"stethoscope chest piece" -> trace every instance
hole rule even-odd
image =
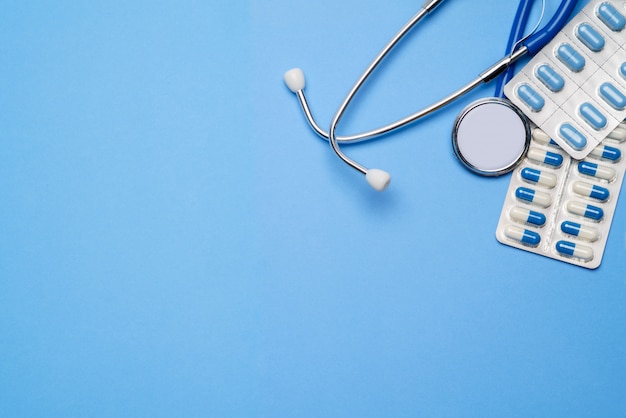
[[[454,152],[463,165],[476,174],[487,176],[497,176],[505,174],[513,170],[522,160],[526,154],[530,143],[531,133],[530,125],[525,115],[516,107],[507,100],[498,98],[491,98],[477,101],[467,106],[459,115],[454,124],[452,135],[452,140]]]

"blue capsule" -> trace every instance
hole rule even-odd
[[[570,45],[566,43],[560,45],[557,49],[556,54],[558,59],[568,68],[573,72],[577,73],[583,70],[586,64],[585,58],[579,53]]]
[[[583,149],[586,145],[587,141],[586,137],[575,128],[575,127],[568,123],[565,123],[560,126],[559,131],[559,135],[571,145],[573,149],[579,150]]]
[[[607,2],[600,4],[597,10],[596,14],[601,21],[610,29],[617,32],[623,30],[626,25],[626,19],[620,12],[616,10],[614,6]]]
[[[622,77],[626,78],[626,62],[625,62],[621,65],[620,70],[620,72],[622,76]]]
[[[592,26],[587,23],[583,23],[577,27],[576,34],[577,38],[589,49],[594,52],[598,52],[602,50],[605,45],[605,41],[604,37],[597,32]]]
[[[573,257],[581,259],[585,261],[590,261],[593,257],[593,250],[589,247],[567,241],[562,240],[557,242],[555,247],[557,251],[561,254],[569,257]]]
[[[579,108],[580,115],[581,115],[587,124],[596,130],[600,130],[606,127],[607,123],[607,118],[594,106],[588,102],[584,102]]]
[[[532,111],[537,112],[541,111],[545,105],[545,101],[541,95],[534,90],[531,86],[526,83],[524,83],[517,88],[517,94],[520,98]]]
[[[598,91],[600,96],[612,107],[620,111],[626,109],[626,95],[619,90],[616,86],[609,82],[605,82],[600,86]]]
[[[565,84],[564,80],[551,66],[547,64],[543,64],[536,69],[536,75],[539,80],[550,90],[554,92],[558,92],[562,90]]]

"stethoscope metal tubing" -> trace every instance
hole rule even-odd
[[[438,110],[474,89],[482,83],[488,82],[501,73],[510,65],[525,55],[527,51],[526,47],[522,47],[509,56],[503,58],[483,72],[476,78],[464,86],[443,99],[404,118],[384,126],[365,132],[347,136],[336,136],[336,142],[344,144],[356,143],[389,133],[416,121]],[[314,118],[305,94],[304,90],[300,90],[295,93],[302,108],[305,117],[312,128],[319,136],[326,140],[329,140],[329,134],[318,125]]]
[[[384,58],[395,46],[422,18],[428,14],[430,10],[438,5],[442,0],[432,1],[428,4],[423,7],[401,28],[372,61],[354,85],[338,109],[331,122],[328,134],[330,146],[333,150],[344,162],[363,174],[367,174],[367,168],[353,160],[344,154],[339,147],[335,132],[338,124],[346,109],[360,88],[370,75],[381,62]]]

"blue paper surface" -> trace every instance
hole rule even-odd
[[[602,266],[593,272],[504,246],[494,236],[509,178],[485,179],[469,173],[455,160],[449,139],[455,114],[471,101],[492,94],[495,85],[483,86],[458,103],[391,136],[343,149],[360,162],[390,171],[394,180],[383,195],[370,190],[359,174],[342,164],[308,127],[292,93],[283,85],[282,73],[295,65],[304,68],[312,110],[325,129],[345,94],[375,54],[420,5],[365,1],[208,1],[180,0],[89,3],[5,1],[0,9],[0,138],[0,403],[3,416],[565,416],[618,416],[626,413],[626,203],[618,204]],[[396,49],[358,96],[338,128],[341,134],[369,129],[407,115],[464,84],[502,56],[516,3],[493,1],[445,2]],[[557,6],[549,0],[548,15]]]

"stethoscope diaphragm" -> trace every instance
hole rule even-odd
[[[527,118],[520,110],[506,99],[496,98],[488,98],[474,102],[467,106],[459,115],[455,121],[452,133],[452,142],[455,155],[463,165],[474,173],[485,176],[497,176],[505,174],[511,171],[523,160],[529,147],[531,138],[531,128]]]

